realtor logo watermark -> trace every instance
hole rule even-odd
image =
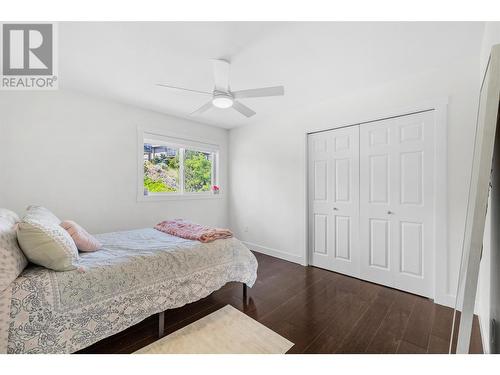
[[[58,88],[56,37],[57,28],[55,24],[47,23],[18,23],[14,24],[4,23],[1,26],[1,33],[0,38],[2,55],[0,60],[1,64],[0,89],[5,90],[53,90]]]

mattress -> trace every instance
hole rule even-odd
[[[11,353],[72,353],[125,329],[156,313],[181,306],[204,298],[230,281],[242,282],[251,287],[256,280],[257,262],[253,254],[236,238],[220,240],[205,244],[176,237],[149,228],[129,231],[102,234],[95,237],[103,244],[103,249],[92,253],[80,253],[79,270],[58,272],[39,267],[28,267],[12,284],[12,288],[4,294],[10,301],[8,318],[0,319],[0,333],[5,332],[4,352]]]

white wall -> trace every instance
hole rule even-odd
[[[494,348],[490,344],[491,335],[490,328],[490,321],[492,317],[498,314],[500,306],[493,306],[492,299],[496,301],[500,299],[494,295],[500,293],[500,285],[492,285],[492,281],[497,280],[494,274],[500,272],[499,264],[492,263],[492,259],[494,260],[499,259],[499,250],[496,233],[498,227],[497,216],[493,217],[491,208],[493,208],[490,196],[484,236],[483,247],[476,302],[476,309],[479,316],[484,352],[489,352]],[[490,52],[492,46],[496,44],[500,44],[500,22],[486,22],[481,49],[480,78],[481,82],[484,75]]]
[[[238,237],[253,245],[255,249],[301,263],[305,263],[306,245],[306,132],[331,128],[377,118],[385,114],[392,114],[396,108],[411,106],[437,98],[449,97],[448,116],[448,217],[449,232],[446,264],[437,264],[442,281],[437,287],[436,302],[453,306],[460,259],[477,107],[479,86],[477,75],[479,64],[479,41],[476,49],[472,49],[459,58],[450,59],[448,64],[413,73],[402,78],[396,77],[384,84],[348,92],[306,108],[299,108],[289,113],[284,113],[259,124],[231,130],[230,135],[230,222]],[[351,71],[345,71],[348,76],[356,73]]]
[[[137,125],[160,128],[190,137],[204,138],[220,145],[220,181],[223,189],[227,188],[227,150],[228,134],[226,130],[143,110],[65,90],[50,92],[0,92],[0,207],[6,207],[21,214],[28,204],[44,205],[55,212],[61,219],[74,219],[93,233],[153,226],[162,219],[181,217],[212,225],[226,226],[228,221],[227,198],[171,201],[137,202]]]

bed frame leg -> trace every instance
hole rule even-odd
[[[246,283],[243,283],[243,301],[245,305],[247,302],[247,287]]]
[[[158,336],[158,338],[162,338],[164,335],[165,314],[164,312],[160,312],[159,315]]]

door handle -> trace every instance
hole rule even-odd
[[[335,211],[336,211],[340,210],[336,207],[333,207],[334,212]]]
[[[395,213],[393,212],[389,210],[388,209],[387,214],[391,215]]]

